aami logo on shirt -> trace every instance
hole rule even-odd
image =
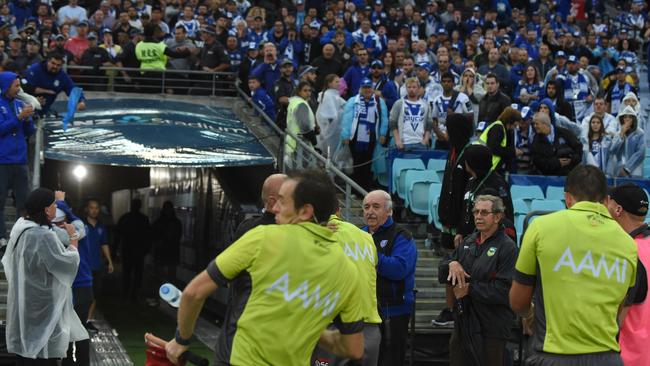
[[[608,279],[611,279],[615,273],[617,282],[621,283],[625,283],[626,279],[627,261],[621,258],[614,258],[613,262],[611,258],[607,258],[603,253],[595,264],[592,251],[588,250],[582,258],[578,261],[577,263],[569,246],[566,249],[555,265],[554,272],[558,272],[563,267],[569,267],[574,274],[584,273],[586,270],[586,274],[590,274],[594,277],[599,278],[603,272]]]
[[[296,299],[302,300],[302,305],[305,310],[311,306],[313,310],[318,311],[322,308],[321,315],[325,317],[332,313],[335,308],[340,297],[340,293],[327,293],[322,299],[320,292],[321,288],[321,284],[316,284],[312,291],[310,291],[310,285],[308,280],[303,281],[301,284],[292,291],[290,291],[290,284],[289,273],[286,272],[276,280],[270,287],[265,290],[268,295],[274,291],[278,291],[282,293],[285,301],[290,302]]]
[[[367,260],[374,264],[374,256],[372,250],[369,246],[363,246],[363,251],[358,243],[354,243],[354,251],[349,244],[350,243],[345,243],[344,248],[344,253],[356,262],[360,261]]]

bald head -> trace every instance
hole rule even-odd
[[[262,189],[261,197],[264,204],[266,210],[269,211],[271,210],[277,200],[278,194],[282,183],[286,180],[287,176],[284,174],[273,174],[266,178],[263,184]]]

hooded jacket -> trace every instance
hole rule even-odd
[[[26,139],[35,132],[34,124],[31,118],[21,122],[17,117],[24,105],[23,102],[17,99],[9,99],[6,95],[7,90],[18,76],[10,72],[0,72],[0,164],[6,165],[27,164],[27,144]]]
[[[581,163],[583,150],[582,145],[574,134],[567,129],[557,126],[551,126],[552,130],[551,137],[546,135],[536,134],[531,145],[531,160],[536,170],[542,175],[561,176],[565,176],[576,166]],[[571,162],[569,165],[562,167],[559,160],[560,157],[571,157]],[[548,140],[552,137],[552,141]]]
[[[28,93],[33,89],[37,87],[54,91],[56,94],[45,94],[41,95],[45,98],[45,103],[43,106],[43,113],[47,113],[57,97],[58,94],[63,91],[69,96],[75,85],[71,78],[62,70],[53,75],[47,71],[47,61],[42,61],[42,62],[31,65],[24,73],[22,81],[24,90]],[[84,100],[83,95],[80,100]]]
[[[645,154],[646,144],[644,131],[638,125],[637,115],[631,106],[627,106],[617,117],[623,127],[622,120],[623,116],[629,115],[633,117],[634,121],[631,129],[623,136],[619,133],[614,136],[610,149],[610,158],[607,163],[612,167],[611,174],[618,177],[620,172],[623,168],[630,176],[642,177],[643,173],[643,162]]]
[[[467,164],[474,172],[477,176],[469,178],[464,191],[460,221],[457,225],[457,233],[466,236],[472,233],[475,229],[474,219],[472,212],[474,200],[477,196],[487,194],[496,196],[502,199],[505,207],[505,216],[508,220],[513,221],[514,215],[513,206],[509,186],[505,179],[498,173],[492,170],[492,157],[490,152],[485,146],[479,145],[470,145],[465,150],[464,155],[464,159]]]
[[[550,98],[544,98],[538,103],[532,103],[531,108],[535,111],[539,111],[539,104],[545,104],[549,109],[551,113],[550,116],[552,125],[564,128],[572,132],[575,137],[579,137],[581,134],[581,127],[579,124],[575,123],[567,117],[563,115],[558,113],[555,105]],[[531,125],[531,129],[533,133],[531,136],[531,141],[534,136],[535,132]]]
[[[556,93],[554,105],[555,105],[555,112],[567,118],[571,121],[575,120],[575,114],[572,105],[566,101],[564,95],[565,91],[564,85],[561,80],[555,79],[557,80],[552,80],[547,83],[544,88],[544,97],[551,99],[546,93],[548,83],[552,83],[555,85]]]
[[[447,228],[455,229],[462,215],[463,199],[464,188],[467,184],[468,176],[464,169],[464,150],[473,134],[473,123],[461,114],[453,114],[448,117],[448,130],[450,148],[445,168],[438,207],[438,213],[440,221]]]

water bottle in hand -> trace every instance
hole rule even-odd
[[[166,302],[171,306],[175,308],[178,308],[180,304],[182,293],[177,287],[170,283],[165,283],[160,287],[159,292],[159,296]]]

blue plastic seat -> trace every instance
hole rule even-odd
[[[566,207],[564,202],[560,200],[555,200],[548,199],[544,200],[533,200],[531,204],[531,211],[557,211],[564,210]]]
[[[646,147],[645,153],[645,157],[650,157],[650,147]]]
[[[442,159],[429,159],[427,165],[427,170],[432,170],[436,171],[439,177],[440,182],[442,182],[445,170],[446,164],[446,160]]]
[[[388,187],[388,172],[386,158],[388,152],[388,148],[379,147],[375,149],[376,154],[373,157],[372,170],[376,179],[381,186]]]
[[[439,200],[441,193],[441,189],[442,185],[439,183],[433,183],[429,185],[428,204],[428,222],[433,224],[439,229],[443,228],[439,220],[438,211],[438,206]]]
[[[513,185],[511,188],[511,196],[513,201],[519,199],[526,201],[527,204],[530,208],[530,202],[535,199],[545,199],[544,194],[539,186],[533,185],[528,186],[518,185]]]
[[[401,192],[405,192],[405,178],[404,171],[409,170],[426,170],[423,162],[420,158],[410,159],[397,158],[393,160],[392,169],[392,193],[399,192],[401,187]]]
[[[405,174],[406,185],[405,206],[410,207],[411,211],[419,215],[428,215],[428,206],[429,186],[433,183],[439,183],[438,177],[435,171],[431,170],[408,170]]]
[[[556,186],[548,186],[546,190],[546,199],[553,200],[560,200],[564,201],[564,187]]]

